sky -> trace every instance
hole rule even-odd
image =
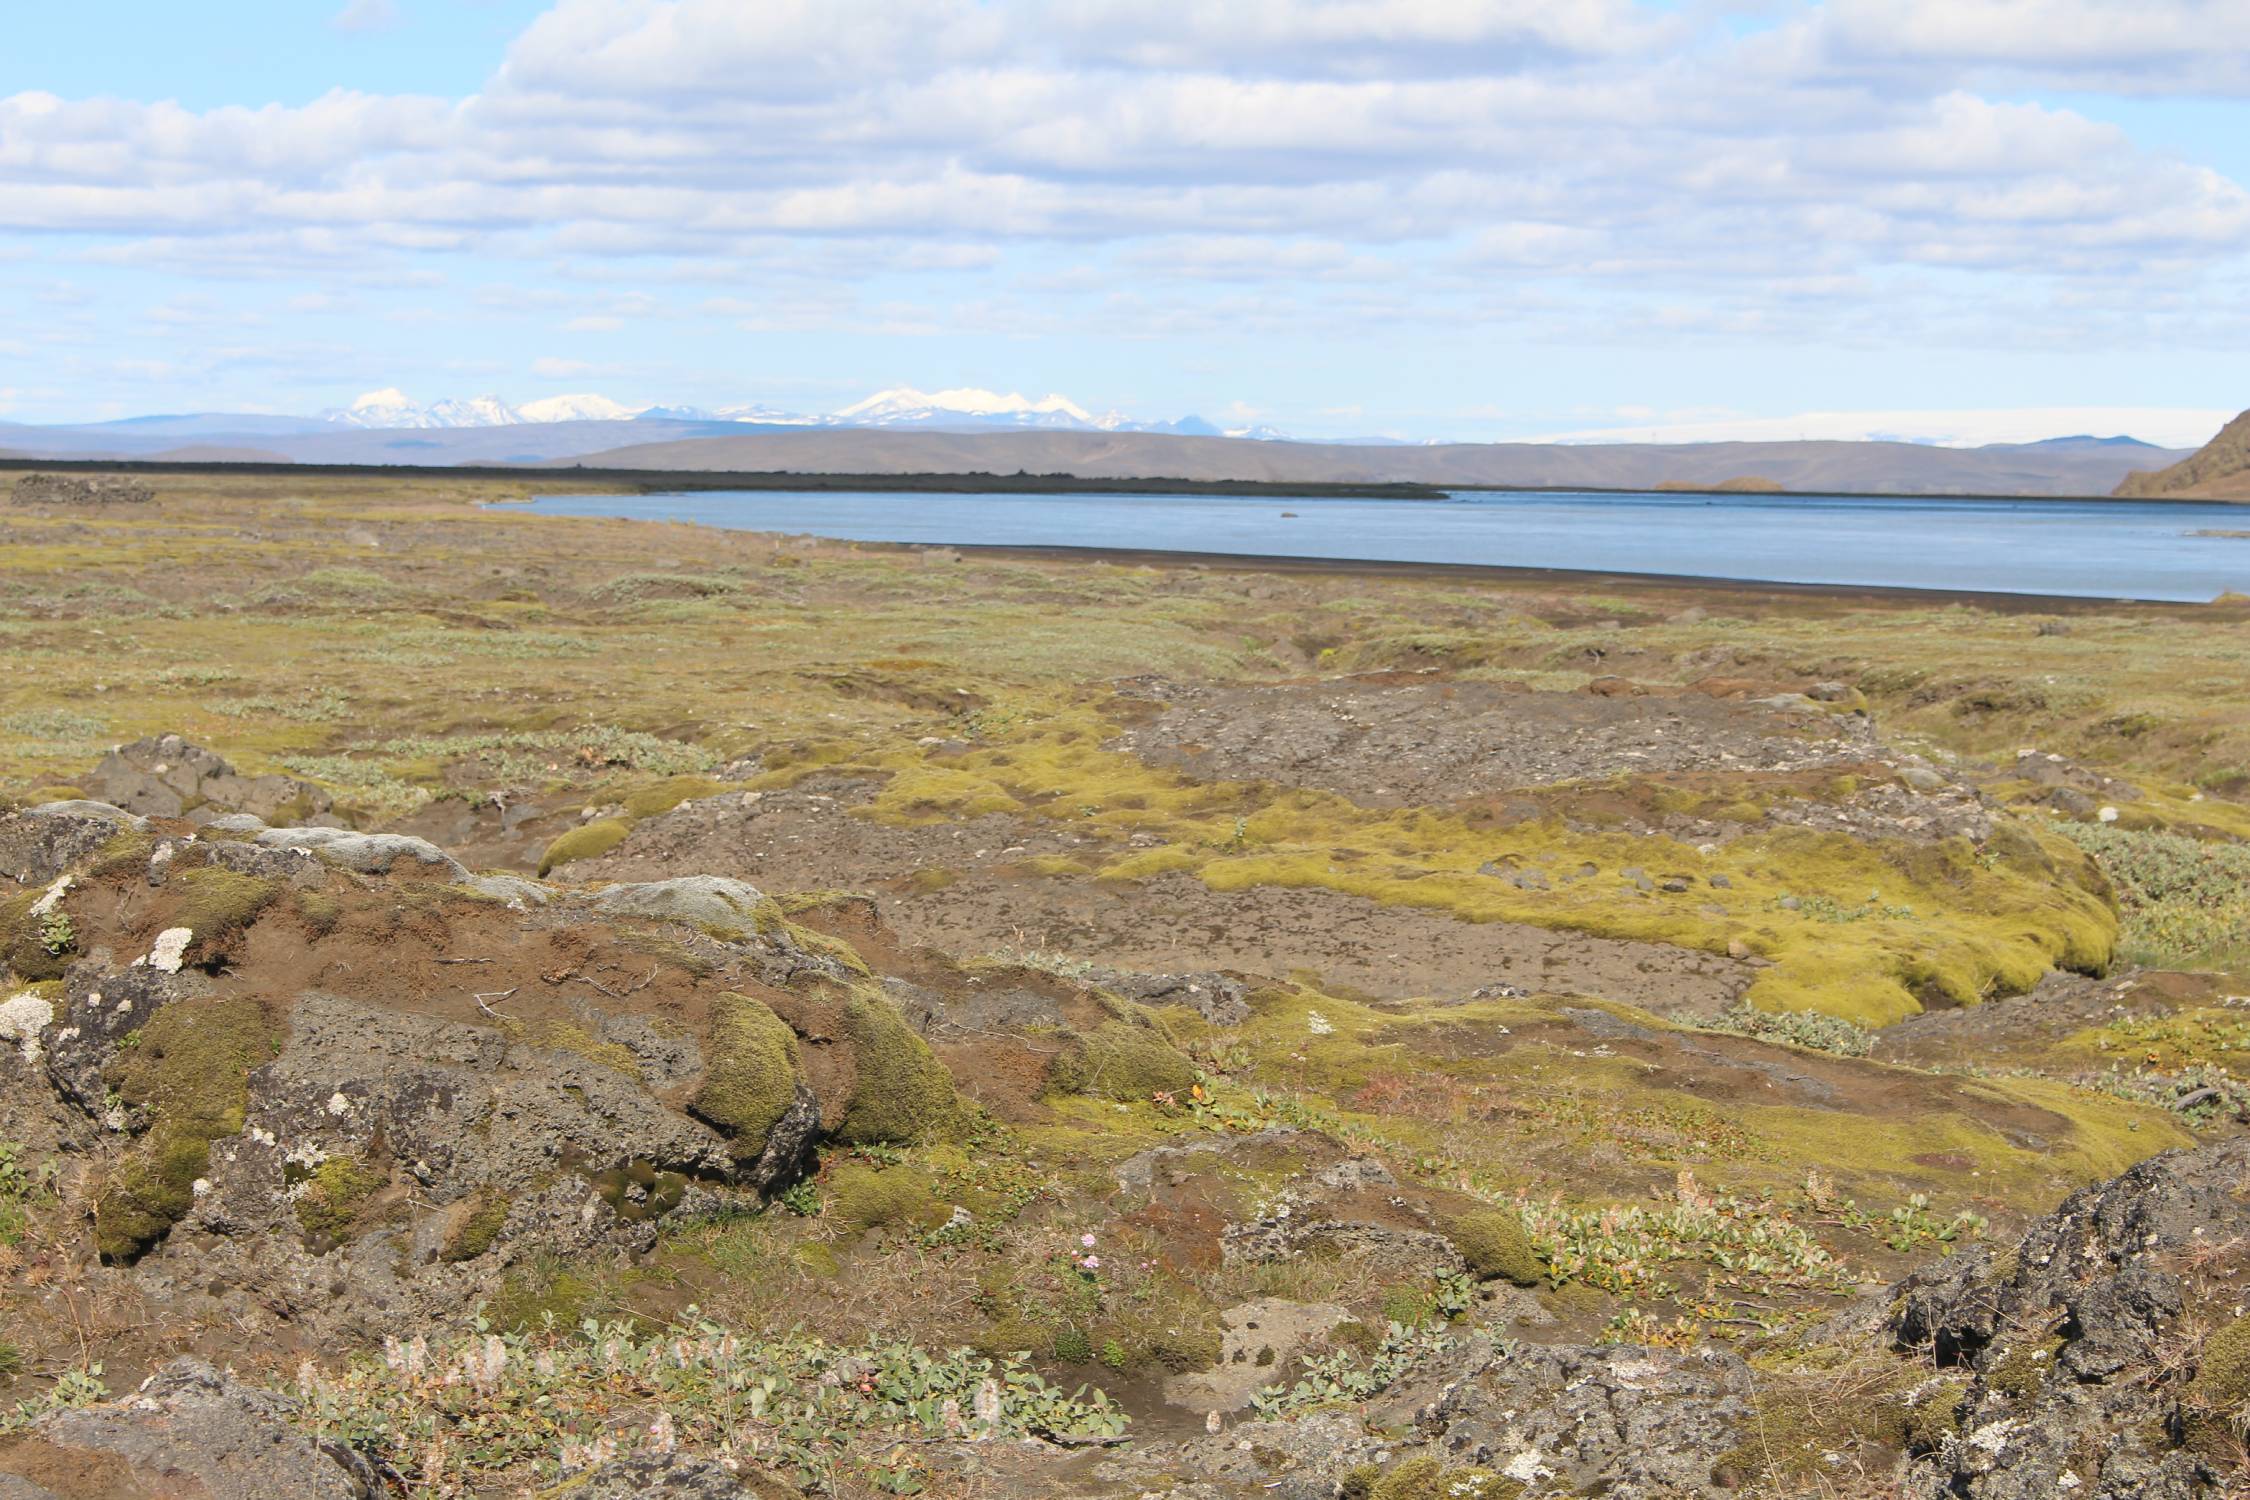
[[[388,386],[425,401],[493,392],[512,402],[591,390],[628,403],[833,411],[885,386],[1061,393],[1091,410],[1271,425],[1298,435],[1466,439],[1885,435],[1957,443],[2111,431],[2192,446],[2250,400],[2250,0],[1209,0],[1190,8],[1104,0],[239,0],[211,8],[113,0],[16,9],[0,47],[0,422],[62,422],[176,411],[316,412]]]

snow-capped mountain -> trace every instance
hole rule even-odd
[[[493,427],[564,422],[658,420],[782,426],[962,429],[1017,428],[1053,430],[1142,432],[1277,439],[1284,435],[1268,427],[1222,429],[1193,415],[1162,422],[1137,421],[1114,411],[1098,417],[1063,395],[1049,394],[1037,400],[975,388],[959,388],[930,392],[900,386],[881,391],[828,415],[804,415],[752,402],[708,409],[680,406],[630,406],[603,395],[588,393],[539,398],[516,407],[493,395],[420,404],[395,387],[361,394],[350,406],[321,413],[323,420],[359,428],[398,429]]]
[[[1035,402],[1015,393],[1003,394],[975,388],[959,388],[927,393],[906,386],[881,391],[833,414],[832,423],[843,426],[986,425],[1096,429],[1108,425],[1109,419],[1099,419],[1066,397],[1052,393]]]
[[[617,421],[630,420],[639,415],[642,409],[629,407],[599,394],[573,394],[532,400],[514,409],[519,422],[543,423],[567,421]]]

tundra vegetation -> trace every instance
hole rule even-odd
[[[521,514],[520,484],[417,479],[158,477],[150,504],[0,506],[0,1473],[61,1487],[141,1377],[194,1354],[244,1414],[330,1445],[319,1481],[403,1494],[1119,1495],[2220,1494],[2248,1482],[2240,1217],[2250,1052],[2250,607],[1944,601],[1723,587],[1025,559]],[[2143,1204],[2144,1242],[2110,1245],[2095,1200]],[[2104,1297],[2043,1271],[2064,1242]],[[1627,1436],[1635,1401],[1668,1412],[1658,1438]]]

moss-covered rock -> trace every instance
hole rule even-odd
[[[631,828],[630,822],[619,819],[599,819],[567,831],[550,842],[541,856],[537,874],[543,877],[564,864],[597,857],[610,851],[626,837]]]
[[[1347,1472],[1338,1489],[1339,1500],[1515,1500],[1524,1492],[1519,1482],[1482,1467],[1449,1467],[1440,1459],[1429,1455],[1403,1460],[1392,1466],[1364,1465]]]
[[[942,1140],[958,1135],[967,1121],[967,1112],[950,1075],[892,1005],[879,995],[861,993],[847,1003],[844,1028],[852,1046],[857,1080],[850,1100],[834,1132],[840,1140],[853,1144],[891,1143],[910,1144]]]
[[[76,949],[75,934],[53,920],[59,913],[35,914],[32,909],[42,899],[44,891],[30,891],[0,905],[0,968],[14,973],[21,981],[38,982],[62,978]]]
[[[384,1186],[386,1176],[372,1165],[350,1156],[338,1155],[327,1158],[313,1171],[294,1207],[300,1224],[316,1243],[331,1244],[344,1240],[370,1198]]]
[[[1056,1063],[1050,1078],[1050,1087],[1061,1092],[1081,1094],[1129,1102],[1145,1102],[1158,1094],[1183,1094],[1197,1081],[1194,1065],[1153,1028],[1119,1020],[1107,1022],[1080,1038]]]
[[[1454,1222],[1448,1234],[1472,1274],[1484,1280],[1503,1279],[1523,1287],[1540,1282],[1545,1271],[1530,1241],[1521,1216],[1511,1210],[1497,1209],[1467,1214]]]
[[[204,867],[183,871],[174,881],[180,902],[173,924],[192,931],[196,952],[207,957],[222,952],[231,941],[254,922],[282,894],[282,883],[218,867]]]
[[[2250,1426],[2250,1316],[2243,1316],[2216,1331],[2206,1340],[2200,1354],[2196,1376],[2185,1391],[2181,1405],[2182,1435],[2188,1447],[2225,1462],[2240,1456],[2239,1438]]]
[[[693,1112],[728,1135],[739,1158],[750,1159],[761,1153],[768,1134],[793,1101],[798,1082],[797,1045],[793,1031],[762,1000],[729,991],[715,1000],[707,1049],[705,1078],[691,1105]]]
[[[441,1260],[454,1263],[472,1260],[490,1248],[504,1226],[511,1206],[510,1199],[505,1195],[485,1193],[473,1196],[455,1205],[448,1217],[439,1253]]]
[[[276,1023],[259,1002],[241,996],[175,1003],[158,1012],[108,1069],[108,1080],[126,1106],[149,1112],[149,1129],[95,1195],[95,1231],[98,1250],[110,1261],[130,1260],[161,1238],[193,1203],[193,1185],[207,1167],[209,1143],[242,1130],[247,1101],[249,1071],[272,1057],[279,1037]]]

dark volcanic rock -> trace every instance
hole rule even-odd
[[[295,1402],[249,1386],[201,1361],[180,1358],[151,1377],[137,1393],[118,1401],[45,1415],[33,1425],[30,1441],[10,1451],[9,1466],[36,1478],[61,1500],[109,1500],[113,1497],[194,1497],[201,1500],[372,1500],[382,1489],[366,1462],[340,1446],[319,1443],[290,1426]]]
[[[290,822],[327,822],[332,802],[327,793],[311,783],[282,775],[242,776],[225,759],[174,734],[149,737],[112,750],[80,784],[92,796],[136,814],[164,817],[186,817],[201,823],[228,813],[248,813],[271,823],[286,812]]]
[[[2239,1315],[2250,1281],[2250,1139],[2152,1158],[2109,1182],[2082,1189],[2030,1228],[2012,1254],[1981,1247],[1948,1258],[1900,1285],[1892,1326],[1899,1343],[1972,1374],[1961,1430],[1929,1460],[1926,1492],[1982,1500],[2023,1500],[2067,1494],[2094,1500],[2236,1494],[2205,1457],[2182,1445],[2181,1375],[2207,1331]]]

